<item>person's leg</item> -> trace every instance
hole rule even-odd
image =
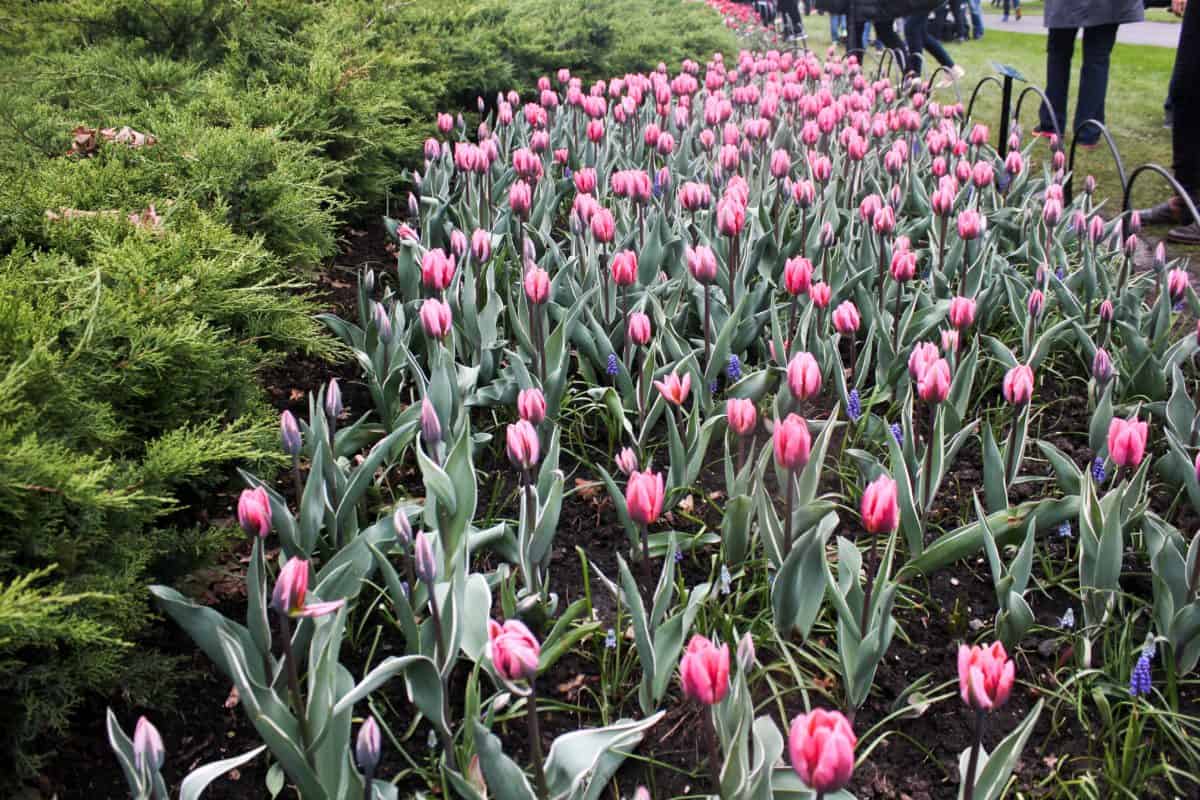
[[[904,34],[908,55],[907,70],[919,75],[923,72],[923,63],[922,50],[925,46],[927,34],[927,14],[911,14],[904,19]]]
[[[1074,122],[1074,130],[1089,119],[1105,122],[1105,103],[1112,50],[1116,40],[1117,24],[1111,24],[1086,28],[1083,37],[1083,59],[1080,75],[1080,82]],[[1100,139],[1100,131],[1094,126],[1089,126],[1079,135],[1080,145],[1094,145]]]
[[[981,0],[969,0],[969,4],[972,32],[972,38],[979,39],[983,37],[984,33],[983,13],[980,4]]]
[[[1193,198],[1200,198],[1200,3],[1188,3],[1184,13],[1171,90],[1174,109],[1174,122],[1172,134],[1173,152],[1173,167],[1176,179]]]
[[[779,0],[778,7],[783,20],[784,31],[786,36],[794,36],[798,29],[800,16],[798,5],[798,0]]]
[[[1053,121],[1044,105],[1039,108],[1039,130],[1045,132],[1055,132],[1055,121],[1061,137],[1066,131],[1066,116],[1070,77],[1070,70],[1077,28],[1050,28],[1047,33],[1047,70],[1045,91],[1054,113]]]
[[[1002,21],[1008,21],[1010,9],[1010,0],[1003,0],[1002,13]]]
[[[943,66],[952,68],[956,65],[950,53],[944,47],[942,43],[934,36],[930,35],[926,32],[924,43],[924,48]]]
[[[967,30],[966,21],[962,12],[962,0],[950,0],[949,5],[951,14],[953,18],[954,33],[954,40],[965,39]]]
[[[881,18],[873,20],[875,26],[877,38],[885,48],[899,51],[899,56],[902,60],[901,66],[904,66],[906,47],[904,42],[895,31],[893,18]]]

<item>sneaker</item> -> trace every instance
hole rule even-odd
[[[950,68],[949,77],[941,80],[937,83],[937,88],[945,88],[949,87],[954,83],[962,79],[965,75],[965,70],[961,66],[957,64]]]
[[[1166,201],[1148,209],[1139,210],[1138,213],[1143,225],[1155,226],[1164,225],[1182,226],[1187,224],[1190,219],[1190,213],[1180,197],[1175,195]]]
[[[1002,22],[1008,22],[1009,20],[1009,16],[1007,13],[1002,16]]]
[[[1200,245],[1200,223],[1194,222],[1187,225],[1171,229],[1167,235],[1168,241],[1179,244],[1194,245]]]

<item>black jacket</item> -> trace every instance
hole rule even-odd
[[[834,14],[847,14],[852,2],[856,18],[861,20],[876,19],[893,19],[908,16],[915,13],[926,13],[937,7],[944,0],[816,0],[815,5],[819,10]]]

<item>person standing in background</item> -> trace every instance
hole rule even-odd
[[[798,0],[779,0],[778,7],[783,20],[785,38],[788,42],[796,39],[802,29],[802,25],[799,8]]]
[[[1003,0],[1003,14],[1002,21],[1007,22],[1009,19],[1010,5],[1015,12],[1015,16],[1018,21],[1021,20],[1022,16],[1020,5],[1020,0]]]
[[[1143,0],[1045,0],[1044,23],[1048,29],[1046,93],[1054,113],[1053,119],[1044,103],[1039,110],[1039,123],[1034,135],[1049,136],[1055,132],[1055,119],[1065,135],[1072,55],[1078,30],[1083,28],[1083,57],[1073,126],[1068,130],[1076,132],[1079,146],[1087,148],[1096,147],[1101,133],[1094,125],[1079,131],[1080,126],[1088,120],[1105,121],[1105,105],[1111,56],[1119,24],[1144,20]]]
[[[957,65],[938,39],[928,31],[929,14],[927,10],[907,15],[904,21],[904,34],[908,49],[908,59],[907,70],[920,76],[923,70],[923,51],[928,51],[942,65],[950,69],[952,78],[957,81],[965,74],[963,69]]]

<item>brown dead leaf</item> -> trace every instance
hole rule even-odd
[[[599,482],[586,480],[581,478],[576,478],[575,481],[577,493],[584,500],[591,502],[596,500],[600,493],[601,484]]]
[[[304,391],[296,388],[292,388],[289,393],[289,402],[297,402],[303,399],[305,395]]]
[[[677,508],[684,513],[693,513],[695,503],[692,495],[688,494],[677,504]]]
[[[578,674],[568,681],[558,684],[556,688],[558,693],[566,695],[578,691],[586,681],[584,674]]]
[[[236,685],[231,686],[229,694],[223,704],[225,709],[234,709],[240,702],[240,695]]]

